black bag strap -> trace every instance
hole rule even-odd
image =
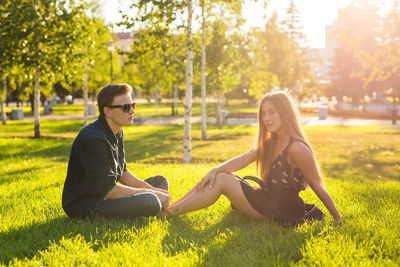
[[[265,186],[265,183],[260,179],[256,177],[252,176],[246,176],[242,177],[236,174],[235,175],[236,177],[240,179],[245,181],[246,180],[250,180],[255,182],[262,188],[266,187]]]

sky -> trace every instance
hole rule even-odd
[[[303,32],[306,36],[307,40],[307,45],[312,48],[321,48],[325,47],[325,25],[331,25],[337,18],[338,10],[345,7],[350,4],[351,0],[295,0],[295,4],[300,13],[300,17],[302,21]],[[262,26],[264,21],[262,17],[269,17],[275,9],[279,18],[282,18],[289,4],[289,0],[270,0],[267,9],[263,9],[262,3],[254,3],[246,4],[243,8],[243,15],[247,22],[247,27],[256,26]],[[120,15],[118,12],[119,9],[126,9],[128,0],[102,0],[98,1],[102,4],[102,12],[105,19],[106,23],[114,23],[120,21]],[[117,27],[113,29],[117,31],[123,30]]]

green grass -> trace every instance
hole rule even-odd
[[[80,220],[67,218],[61,207],[61,196],[70,148],[74,138],[82,126],[80,121],[41,121],[43,135],[49,137],[39,140],[27,138],[33,134],[32,122],[7,122],[7,126],[0,126],[0,234],[0,263],[5,265],[26,266],[73,266],[77,265],[102,266],[134,265],[139,266],[268,266],[272,265],[331,266],[396,266],[400,264],[400,214],[400,129],[383,129],[379,126],[345,127],[304,127],[320,163],[326,185],[344,219],[344,225],[340,227],[334,226],[332,217],[328,215],[324,221],[292,228],[287,228],[270,221],[247,218],[232,210],[228,201],[224,197],[207,209],[177,217],[173,216],[162,220],[155,217],[133,220],[107,220],[99,218]],[[183,126],[135,126],[125,128],[125,145],[128,168],[143,179],[155,174],[162,174],[168,177],[171,183],[171,194],[174,201],[180,197],[212,167],[233,156],[244,152],[252,147],[257,128],[248,126],[227,126],[222,131],[208,124],[209,141],[201,141],[200,125],[194,124],[192,130],[192,164],[181,164]],[[326,209],[312,191],[308,190],[301,193],[306,202],[316,203],[326,214]],[[254,164],[238,173],[244,175],[255,175],[255,168]]]
[[[167,117],[171,116],[171,102],[164,101],[159,103],[158,107],[157,109],[155,103],[145,103],[141,102],[137,104],[136,115],[138,117]],[[83,116],[84,110],[84,104],[74,104],[68,105],[64,104],[62,105],[55,105],[52,109],[52,114],[57,115],[69,115],[82,114]],[[240,101],[231,101],[229,106],[223,107],[230,112],[252,113],[255,114],[257,113],[257,105],[250,105],[246,102]],[[197,101],[192,103],[192,116],[201,116],[201,103]],[[216,106],[215,102],[211,103],[207,103],[207,115],[215,117],[215,112]],[[24,116],[32,116],[33,114],[29,106],[20,107],[24,112]],[[178,106],[178,114],[181,115],[184,113],[184,105],[183,101],[179,101]],[[15,107],[6,107],[6,112],[8,113],[12,111]],[[40,114],[43,114],[43,105],[40,109]],[[98,115],[97,106],[96,108],[96,112]]]
[[[141,117],[164,117],[171,116],[171,102],[160,102],[157,109],[155,103],[138,103],[136,111],[136,116]],[[258,109],[256,105],[250,105],[243,101],[239,102],[235,101],[231,101],[229,105],[223,108],[230,112],[241,113],[249,113],[256,114]],[[201,102],[192,102],[192,116],[201,116]],[[216,103],[212,102],[213,103],[207,103],[207,116],[215,117]],[[184,104],[181,100],[178,105],[178,114],[182,115],[184,112]]]
[[[79,114],[83,114],[84,112],[84,105],[73,104],[71,105],[57,105],[53,106],[52,110],[52,114],[57,115],[64,115]],[[20,106],[22,107],[18,107],[23,110],[25,116],[26,115],[33,115],[32,111],[30,106]],[[10,112],[17,107],[6,107],[6,112],[8,113]],[[40,109],[40,114],[43,114],[43,106],[41,106]]]

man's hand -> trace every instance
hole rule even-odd
[[[165,193],[158,191],[153,191],[153,192],[159,199],[161,203],[162,209],[163,210],[167,207],[168,207],[169,204],[171,200],[171,195],[170,197],[169,193]]]

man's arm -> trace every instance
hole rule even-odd
[[[169,205],[171,198],[170,194],[167,190],[163,190],[152,186],[144,181],[138,178],[127,169],[122,175],[119,181],[122,184],[117,184],[106,194],[105,199],[113,199],[126,197],[132,195],[139,193],[154,193],[159,199],[163,208],[165,208]]]
[[[128,170],[126,170],[122,175],[119,181],[122,184],[130,187],[137,188],[143,188],[152,189],[153,187],[149,184],[135,176],[135,175]]]
[[[135,188],[121,184],[117,184],[106,194],[105,199],[116,199],[125,197],[136,194],[141,193],[151,192],[154,193],[153,190],[149,189],[139,188]]]
[[[158,198],[160,202],[163,209],[167,207],[169,205],[171,198],[169,194],[154,190],[145,188],[135,188],[125,185],[119,184],[117,184],[106,194],[105,199],[115,199],[127,197],[135,194],[142,193],[151,193],[155,194]]]
[[[169,195],[169,191],[158,188],[152,186],[146,182],[138,178],[132,173],[128,170],[126,170],[122,175],[119,181],[122,184],[133,188],[137,188],[150,189],[154,191],[158,191]]]

